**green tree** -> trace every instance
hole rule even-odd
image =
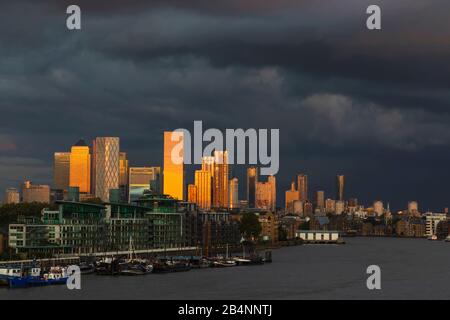
[[[37,203],[35,202],[33,203],[6,204],[0,207],[0,227],[7,227],[11,223],[17,222],[17,216],[34,217],[40,217],[42,209],[47,208],[54,210],[57,206],[44,203]]]
[[[262,230],[261,225],[260,223],[257,215],[251,212],[246,212],[248,213],[244,213],[241,219],[240,226],[240,231],[244,238],[247,239],[253,239],[251,240],[258,238]]]

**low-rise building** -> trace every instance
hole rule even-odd
[[[437,226],[440,221],[448,220],[446,214],[440,213],[432,213],[428,212],[430,213],[426,213],[426,235],[429,237],[435,235],[436,235]]]

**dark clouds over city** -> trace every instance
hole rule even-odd
[[[128,153],[131,163],[137,165],[156,165],[162,163],[162,131],[179,127],[192,128],[194,120],[203,120],[204,128],[280,128],[280,171],[278,175],[279,205],[295,174],[302,172],[310,175],[310,190],[325,189],[328,196],[334,196],[334,177],[338,172],[347,175],[347,196],[354,196],[368,203],[376,199],[383,199],[396,209],[403,208],[408,200],[418,200],[422,209],[440,210],[449,205],[450,157],[450,5],[448,1],[429,0],[369,1],[365,0],[291,1],[169,1],[78,1],[44,0],[40,1],[13,1],[3,5],[0,14],[0,187],[17,186],[25,178],[42,184],[52,182],[52,152],[66,150],[81,137],[89,140],[97,136],[112,135],[121,137],[121,148]],[[65,26],[66,6],[77,3],[82,9],[82,31],[68,31]],[[382,31],[370,31],[365,28],[366,8],[371,4],[379,4],[382,10]],[[246,186],[242,180],[241,195]]]

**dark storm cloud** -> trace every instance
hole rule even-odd
[[[332,191],[333,175],[340,171],[349,175],[349,193],[367,200],[376,198],[393,199],[399,207],[412,196],[436,209],[445,204],[446,184],[430,177],[443,177],[443,164],[450,158],[449,107],[450,3],[442,1],[374,1],[382,6],[383,31],[370,32],[365,29],[366,7],[373,2],[363,0],[315,1],[74,1],[11,1],[0,13],[0,150],[1,154],[0,187],[6,187],[28,177],[43,182],[50,182],[52,152],[66,150],[80,137],[91,138],[104,135],[118,135],[133,164],[161,164],[162,130],[184,127],[191,128],[193,120],[203,120],[205,127],[281,128],[280,201],[294,175],[301,171],[310,173],[312,186]],[[65,7],[75,3],[82,7],[82,32],[71,32],[65,29]],[[433,185],[433,191],[417,196],[417,186],[423,183]],[[425,152],[439,159],[424,157]]]

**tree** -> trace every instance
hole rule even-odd
[[[34,217],[40,217],[42,209],[47,208],[51,209],[55,209],[57,206],[44,203],[38,203],[35,202],[31,203],[6,204],[0,207],[0,226],[7,227],[11,223],[17,222],[17,216]]]
[[[251,212],[246,212],[248,213],[244,213],[241,219],[240,226],[240,231],[244,238],[247,239],[253,239],[258,238],[262,230],[259,220],[257,215]]]

